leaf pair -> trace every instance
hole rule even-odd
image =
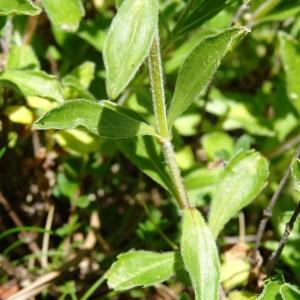
[[[113,99],[118,97],[123,91],[132,79],[143,62],[148,55],[156,31],[158,20],[158,1],[154,0],[125,0],[120,7],[116,16],[113,21],[106,39],[103,55],[107,74],[106,82],[108,95]],[[176,119],[189,107],[202,90],[206,87],[218,68],[224,56],[246,35],[249,30],[244,27],[232,27],[217,34],[203,39],[187,58],[180,69],[178,76],[174,94],[168,114],[168,118],[169,128],[171,128]]]
[[[190,275],[195,292],[196,300],[206,299],[217,300],[219,296],[220,279],[219,258],[214,238],[201,215],[195,208],[183,210],[181,246],[181,256],[185,266]],[[109,287],[115,290],[125,290],[139,286],[150,286],[169,279],[182,264],[179,257],[176,252],[159,253],[144,251],[132,251],[127,253],[119,255],[117,260],[111,267],[107,274],[107,278]]]
[[[268,163],[266,159],[258,153],[254,151],[245,151],[236,155],[229,163],[218,179],[216,185],[208,227],[200,213],[196,209],[192,208],[183,210],[183,214],[181,240],[180,246],[182,259],[191,279],[197,300],[206,299],[216,300],[219,296],[220,274],[219,258],[214,236],[217,236],[227,222],[254,199],[265,186],[268,176]],[[139,286],[148,286],[170,278],[175,272],[174,264],[175,260],[171,253],[163,254],[159,254],[139,252],[138,253],[130,252],[131,253],[121,255],[118,261],[113,265],[108,273],[107,279],[110,287],[119,290],[123,290]],[[142,256],[153,258],[150,264],[145,264]],[[161,264],[155,263],[161,260]],[[145,274],[149,274],[148,278]]]

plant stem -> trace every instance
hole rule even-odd
[[[102,284],[105,281],[106,277],[106,273],[105,273],[94,283],[93,284],[85,293],[80,300],[86,300],[90,298],[97,290]]]
[[[291,233],[297,218],[299,216],[300,212],[300,202],[299,202],[291,217],[289,221],[286,225],[284,233],[280,241],[279,245],[277,249],[270,257],[266,266],[267,275],[268,274],[270,274],[273,270],[276,265],[283,250],[288,240],[290,233]]]
[[[150,51],[149,60],[149,70],[153,101],[154,112],[156,117],[157,125],[157,129],[159,133],[162,138],[169,138],[169,132],[167,122],[166,108],[165,101],[165,97],[163,81],[163,73],[161,59],[159,34],[157,33],[154,39],[153,44]]]
[[[152,96],[154,111],[156,119],[157,125],[157,129],[161,137],[160,141],[162,145],[162,149],[164,157],[169,169],[172,182],[174,186],[174,190],[176,199],[181,209],[189,208],[190,206],[187,196],[186,190],[180,172],[180,170],[177,164],[174,149],[172,144],[170,140],[170,136],[168,126],[166,109],[164,88],[163,83],[163,73],[161,61],[160,46],[159,34],[157,30],[157,33],[150,51],[149,60],[149,71],[150,79],[152,90]]]
[[[176,194],[176,198],[179,206],[183,209],[186,208],[190,208],[190,206],[187,195],[185,187],[180,172],[179,168],[177,164],[174,149],[172,143],[168,140],[164,140],[162,144],[162,148],[164,157],[168,166],[170,173],[172,182],[174,186]]]

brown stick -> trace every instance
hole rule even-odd
[[[285,141],[277,147],[270,152],[269,153],[265,153],[265,156],[269,159],[271,159],[281,155],[282,154],[292,148],[299,145],[300,141],[300,136],[298,133],[297,135],[292,137]]]
[[[288,167],[284,174],[284,175],[281,180],[278,188],[273,195],[270,202],[268,206],[264,211],[263,214],[263,218],[262,218],[258,228],[254,252],[253,253],[253,258],[255,261],[255,257],[260,246],[263,235],[267,224],[272,215],[273,209],[283,191],[288,179],[291,172],[291,166],[292,162],[291,162]],[[300,156],[300,147],[295,154],[295,158],[299,158]]]
[[[0,190],[0,204],[2,204],[9,216],[11,218],[15,225],[19,227],[23,227],[24,225],[23,223],[15,211],[14,211],[9,202]],[[31,251],[35,254],[40,252],[40,249],[36,242],[32,241],[31,235],[25,232],[21,235],[25,238],[29,238],[28,247]]]
[[[270,274],[273,270],[276,265],[283,250],[288,240],[289,236],[292,231],[297,218],[299,216],[300,212],[300,202],[299,202],[291,217],[289,221],[286,225],[284,233],[279,243],[277,250],[274,252],[272,254],[269,258],[266,266],[266,270],[267,274]]]
[[[250,0],[246,0],[238,9],[231,23],[232,26],[236,25],[240,25],[240,23],[241,19],[246,12],[249,11],[249,6]]]
[[[8,298],[7,300],[27,300],[35,296],[36,296],[46,289],[56,280],[60,278],[64,275],[69,272],[69,268],[73,266],[78,266],[79,262],[86,256],[90,253],[91,249],[84,249],[79,252],[75,257],[70,260],[58,270],[42,275],[29,285],[18,292],[14,295]]]
[[[23,39],[24,44],[28,45],[31,44],[33,38],[35,33],[38,26],[38,24],[39,16],[30,16],[27,24],[25,33]]]

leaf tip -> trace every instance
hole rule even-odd
[[[44,122],[42,121],[43,117],[42,115],[42,117],[36,120],[32,125],[32,129],[38,130],[45,129],[44,126]]]

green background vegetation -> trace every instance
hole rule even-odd
[[[180,212],[169,192],[172,188],[165,176],[164,162],[151,138],[122,140],[117,138],[133,130],[134,124],[115,131],[74,129],[38,131],[32,127],[33,122],[50,110],[72,99],[109,100],[105,84],[106,74],[103,58],[104,44],[110,24],[122,1],[96,0],[31,1],[0,0],[0,212],[0,299],[14,294],[36,279],[43,279],[54,271],[58,273],[35,288],[37,299],[194,299],[188,275],[180,265],[171,279],[148,288],[135,288],[128,291],[111,291],[102,277],[119,255],[132,249],[164,252],[177,249],[180,237]],[[226,203],[220,209],[229,205],[231,199],[245,197],[243,187],[238,185],[240,178],[261,176],[257,168],[252,175],[247,165],[239,167],[236,183],[236,190],[226,191],[226,186],[216,183],[224,167],[243,150],[256,149],[269,160],[269,183],[250,204],[226,224],[218,239],[218,247],[221,259],[221,278],[224,295],[228,300],[257,299],[300,299],[300,294],[296,287],[300,285],[300,222],[298,218],[274,272],[268,276],[251,263],[251,252],[263,213],[290,163],[300,142],[300,2],[296,0],[255,0],[243,2],[236,0],[204,0],[200,1],[162,0],[160,4],[159,24],[167,103],[171,102],[179,69],[188,55],[203,38],[235,25],[245,25],[251,30],[235,48],[225,56],[215,76],[192,104],[174,123],[173,136],[177,161],[182,173],[190,202],[207,217],[215,188],[219,187],[218,199]],[[299,200],[299,172],[297,162],[293,167],[293,171],[274,209],[261,243],[260,258],[264,266],[272,251],[276,250],[287,223]],[[114,101],[125,109],[134,109],[138,118],[154,123],[148,67],[144,64],[122,94],[115,93]],[[90,120],[93,116],[85,115],[85,100],[75,115]],[[157,257],[148,256],[148,260],[142,259],[137,267],[149,264]],[[174,255],[166,253],[161,261],[175,259]],[[208,58],[221,48],[205,53]],[[165,267],[166,277],[174,271]],[[151,128],[139,128],[140,132],[148,132]],[[107,113],[107,121],[114,117]],[[117,139],[106,139],[110,135]]]

